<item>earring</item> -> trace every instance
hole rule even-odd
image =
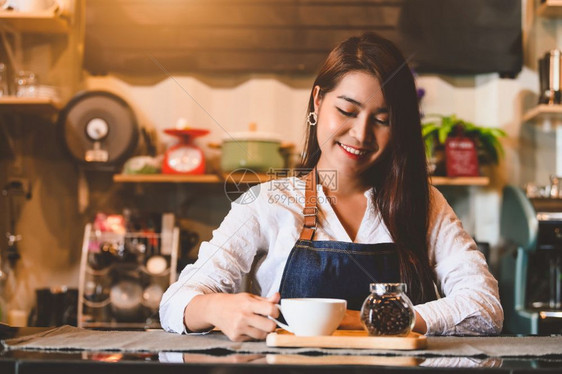
[[[311,126],[315,126],[317,123],[317,113],[315,112],[311,112],[308,114],[307,121],[308,125]]]

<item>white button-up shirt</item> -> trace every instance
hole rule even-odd
[[[278,291],[286,261],[295,243],[299,238],[304,221],[302,212],[305,204],[305,181],[294,177],[270,181],[254,186],[231,204],[231,210],[217,229],[213,231],[212,240],[201,243],[197,262],[186,266],[175,283],[170,286],[163,296],[160,306],[161,327],[170,332],[187,333],[183,321],[185,308],[194,296],[216,292],[235,293],[245,290],[267,298]],[[436,274],[437,287],[443,298],[415,306],[416,311],[426,322],[429,334],[494,334],[500,332],[503,324],[503,312],[500,302],[497,282],[490,273],[484,257],[473,240],[464,230],[461,223],[441,193],[432,186],[430,190],[430,210],[428,231],[430,264]],[[317,184],[318,206],[318,222],[314,240],[352,241],[337,216],[323,190],[322,185]],[[355,239],[355,243],[378,243],[393,242],[380,214],[376,209],[372,189],[365,192],[367,207]]]

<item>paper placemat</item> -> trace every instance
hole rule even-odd
[[[68,326],[64,326],[29,336],[5,340],[1,341],[6,350],[84,351],[149,352],[199,352],[213,350],[224,350],[239,353],[267,353],[288,354],[316,352],[326,354],[349,355],[435,356],[494,357],[539,357],[555,355],[562,355],[562,336],[542,337],[435,337],[429,336],[427,349],[406,351],[391,350],[349,349],[293,348],[281,348],[267,347],[264,341],[244,342],[233,342],[220,332],[214,332],[204,335],[182,335],[158,331],[104,331],[90,330]]]

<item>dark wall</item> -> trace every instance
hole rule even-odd
[[[522,11],[521,0],[423,0],[404,2],[400,19],[399,30],[402,48],[411,56],[418,72],[436,73],[471,74],[494,72],[515,76],[522,68]]]
[[[326,54],[340,41],[364,31],[375,31],[399,44],[412,61],[417,70],[425,72],[471,74],[497,71],[514,75],[521,69],[521,0],[368,0],[354,1],[332,0],[218,0],[192,1],[167,0],[88,0],[87,8],[85,67],[95,75],[110,72],[129,74],[204,73],[252,73],[311,74],[317,71]]]

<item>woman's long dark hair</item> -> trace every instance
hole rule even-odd
[[[390,127],[390,140],[380,161],[362,176],[374,188],[376,205],[397,247],[399,257],[401,280],[408,285],[408,294],[415,305],[436,299],[434,284],[435,276],[429,263],[427,234],[428,230],[429,200],[429,185],[425,152],[421,132],[421,122],[414,79],[406,61],[401,53],[393,43],[373,33],[369,32],[357,37],[352,37],[342,42],[332,50],[320,71],[313,85],[320,87],[320,97],[334,89],[344,75],[352,71],[364,71],[376,77],[380,83],[389,113]],[[309,126],[302,162],[303,169],[312,169],[317,165],[321,152],[317,139],[316,126]],[[314,97],[311,91],[308,108],[309,112],[314,112]]]

